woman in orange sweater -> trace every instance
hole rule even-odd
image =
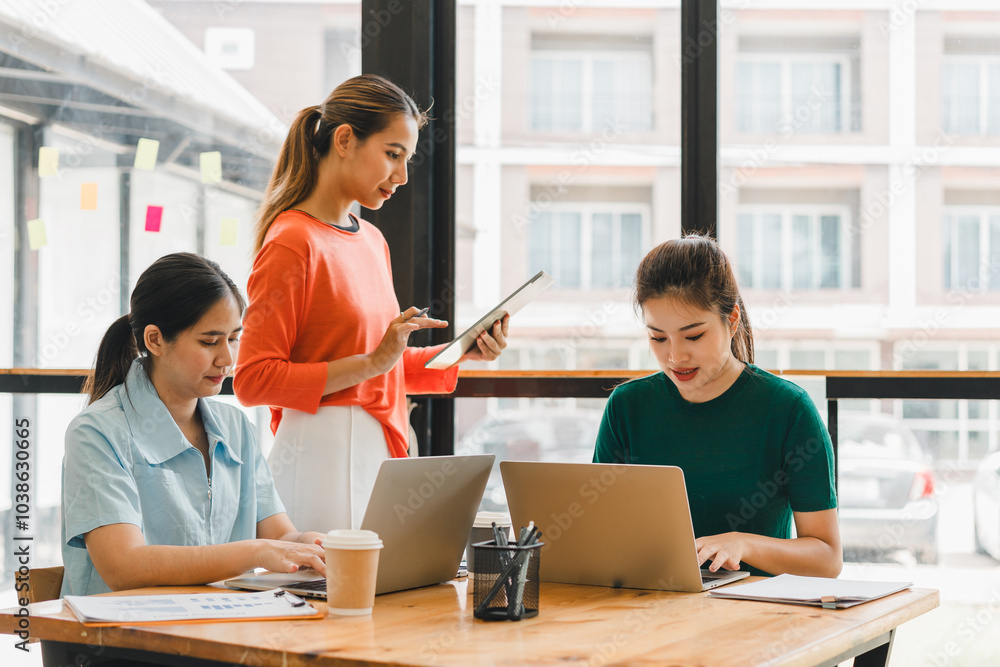
[[[448,326],[413,307],[401,312],[393,287],[388,247],[379,230],[349,212],[354,203],[376,210],[407,180],[407,162],[416,148],[419,128],[427,122],[426,114],[396,84],[375,75],[360,75],[339,85],[322,105],[302,109],[289,131],[258,215],[255,259],[247,287],[250,300],[234,383],[235,394],[244,405],[270,405],[275,443],[268,460],[277,490],[294,525],[317,531],[359,527],[382,459],[408,455],[407,394],[451,392],[457,383],[457,366],[440,372],[423,368],[440,347],[407,348],[408,336],[415,330]],[[481,336],[464,359],[493,360],[506,347],[507,317]]]

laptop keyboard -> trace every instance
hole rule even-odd
[[[317,591],[326,591],[326,578],[308,581],[294,584],[294,588],[302,590]]]

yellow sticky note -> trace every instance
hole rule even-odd
[[[134,164],[134,168],[144,170],[154,170],[159,147],[159,141],[145,138],[140,138],[137,144]]]
[[[206,184],[222,182],[222,171],[221,152],[215,151],[213,152],[204,152],[200,154],[201,182]]]
[[[239,221],[237,218],[222,218],[220,230],[220,245],[236,246],[238,237]]]
[[[41,247],[47,245],[47,238],[44,221],[41,219],[34,219],[27,222],[29,241],[29,246],[31,250],[36,250]]]
[[[83,183],[81,186],[81,191],[80,208],[83,210],[97,210],[97,183]]]
[[[39,177],[45,177],[57,175],[58,168],[59,156],[58,149],[50,147],[40,147],[39,152],[39,158],[38,173]]]

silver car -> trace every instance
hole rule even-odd
[[[902,421],[889,415],[844,412],[838,421],[839,457],[839,476],[838,493],[841,536],[846,559],[874,557],[878,561],[897,550],[910,550],[919,563],[936,563],[938,558],[937,539],[938,503],[934,493],[935,479],[931,459],[912,432]]]

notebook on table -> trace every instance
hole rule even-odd
[[[541,529],[543,546],[540,557],[540,581],[631,588],[699,592],[749,576],[749,572],[721,570],[715,573],[699,567],[693,528],[683,473],[680,468],[671,466],[502,461],[500,467],[513,525],[525,525],[532,520]]]
[[[376,595],[440,583],[455,578],[495,457],[491,454],[480,455],[388,459],[381,464],[361,526],[378,534],[384,545],[379,555]],[[230,588],[260,590],[279,588],[293,593],[322,598],[326,597],[325,573],[307,569],[292,574],[270,573],[243,576],[223,582]]]

